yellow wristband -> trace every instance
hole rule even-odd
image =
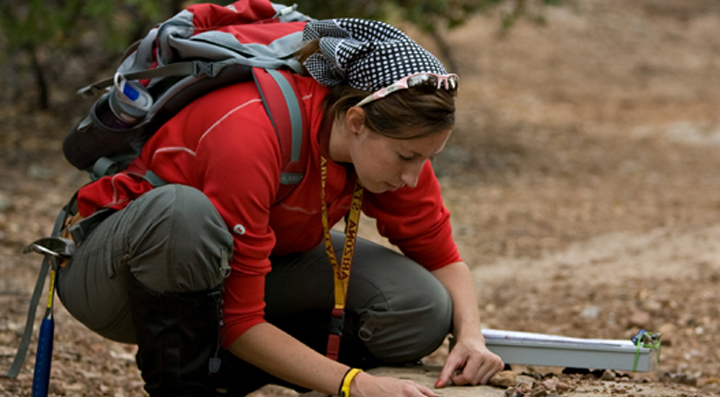
[[[350,397],[350,385],[355,376],[362,371],[361,369],[353,368],[347,372],[343,378],[339,396],[342,397]]]

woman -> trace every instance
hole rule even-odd
[[[277,204],[275,200],[282,164],[278,140],[253,83],[242,83],[216,90],[188,105],[145,144],[141,157],[124,172],[81,188],[77,199],[80,214],[87,216],[99,208],[120,209],[94,229],[59,275],[59,295],[70,312],[90,328],[109,339],[138,344],[138,364],[151,396],[243,395],[269,382],[348,396],[435,396],[431,389],[406,380],[378,377],[353,369],[414,362],[436,349],[451,331],[457,340],[435,386],[485,383],[504,363],[484,346],[471,274],[458,254],[438,184],[428,160],[441,151],[453,130],[457,76],[448,74],[437,59],[397,29],[379,22],[351,19],[308,22],[302,35],[308,43],[298,56],[309,75],[294,77],[310,127],[308,164],[302,182]],[[356,241],[328,229],[361,203],[363,212],[377,220],[379,232],[400,248],[404,255],[360,239]],[[330,320],[336,299],[331,261],[355,251],[343,323]],[[338,362],[325,357],[330,324],[343,324]],[[148,169],[170,184],[152,190],[133,174]]]

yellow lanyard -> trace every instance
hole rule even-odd
[[[363,188],[358,179],[354,187],[353,197],[346,227],[346,233],[341,262],[337,261],[332,243],[328,218],[328,209],[325,196],[327,175],[327,159],[322,155],[321,160],[321,200],[322,206],[321,213],[327,254],[333,269],[334,279],[334,308],[332,312],[333,321],[326,356],[336,360],[339,349],[339,340],[341,333],[348,286],[362,205]]]

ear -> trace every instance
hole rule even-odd
[[[365,119],[366,115],[363,109],[359,107],[353,106],[348,109],[346,113],[345,120],[345,130],[353,136],[360,135],[365,131],[363,128],[365,124]]]

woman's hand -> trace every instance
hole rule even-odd
[[[446,386],[451,379],[454,385],[471,385],[486,384],[495,373],[503,369],[504,364],[501,358],[488,350],[484,342],[484,338],[481,336],[470,337],[459,339],[449,355],[441,372],[438,381],[435,386],[438,388]]]
[[[451,379],[455,385],[469,385],[486,384],[495,373],[501,370],[504,366],[502,359],[487,349],[481,330],[476,294],[475,294],[472,274],[464,262],[457,262],[433,271],[433,273],[447,289],[451,297],[453,306],[453,333],[457,339],[457,342],[447,359],[438,381],[435,386],[439,388],[447,385]]]
[[[394,378],[374,376],[364,372],[360,372],[352,381],[350,385],[350,397],[435,397],[438,395],[429,388],[408,380],[403,380]]]

